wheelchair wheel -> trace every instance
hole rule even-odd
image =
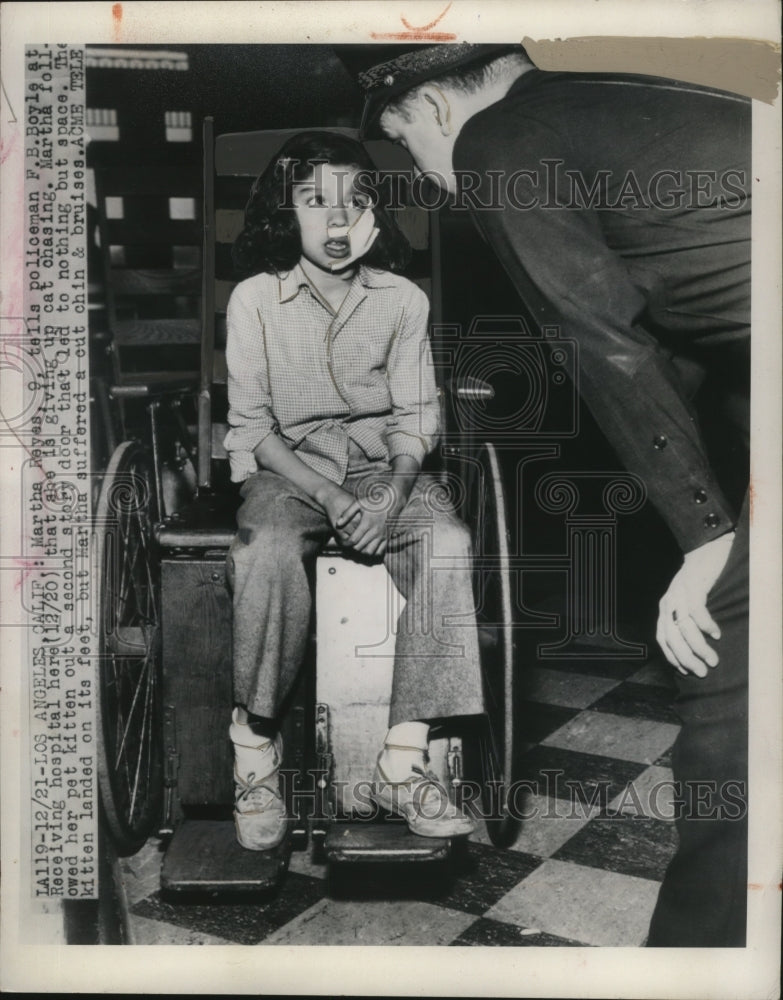
[[[509,811],[509,792],[515,777],[514,664],[513,628],[508,527],[504,492],[497,452],[492,444],[485,442],[467,464],[464,517],[472,532],[474,552],[474,581],[485,706],[484,732],[478,742],[478,772],[488,833],[493,844],[504,848],[514,841],[519,823]]]
[[[105,475],[95,516],[99,639],[97,744],[99,789],[107,825],[119,854],[131,854],[142,846],[158,820],[162,793],[162,772],[160,672],[160,593],[158,567],[153,557],[152,526],[157,516],[152,467],[144,449],[136,442],[125,442],[114,451]]]

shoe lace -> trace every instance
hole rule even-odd
[[[255,772],[250,772],[246,779],[235,773],[235,784],[238,790],[235,799],[236,804],[250,802],[262,806],[271,804],[276,799],[281,799],[277,770],[259,780],[255,781]]]
[[[424,805],[427,797],[433,790],[438,797],[439,802],[446,801],[449,811],[458,812],[457,808],[451,801],[446,789],[438,777],[432,770],[423,768],[417,765],[412,765],[411,770],[420,777],[412,780],[412,785],[418,785],[421,789],[419,795],[421,804]]]

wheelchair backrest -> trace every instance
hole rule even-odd
[[[114,380],[121,384],[126,372],[148,372],[166,376],[189,369],[196,375],[201,334],[200,307],[202,260],[202,187],[198,167],[189,162],[180,162],[172,155],[172,162],[153,162],[148,170],[140,170],[138,165],[111,159],[95,165],[96,196],[107,322],[114,362]]]

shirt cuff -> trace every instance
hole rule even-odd
[[[674,510],[670,509],[662,511],[682,551],[687,553],[727,533],[736,530],[736,515],[724,505],[716,501],[703,503],[697,500],[701,509],[693,510],[694,502],[689,498]],[[696,489],[694,495],[703,495],[704,491]]]
[[[390,461],[401,454],[414,458],[421,464],[430,450],[426,438],[403,431],[396,430],[387,432],[387,440]]]
[[[736,528],[736,513],[721,492],[717,484],[705,470],[705,476],[691,476],[682,484],[667,490],[650,488],[649,497],[669,527],[683,553],[691,551]]]
[[[258,465],[254,453],[256,448],[271,434],[275,432],[275,426],[266,426],[258,428],[249,428],[245,426],[240,429],[230,428],[223,441],[223,445],[229,457],[231,472],[231,481],[236,482],[242,482],[250,475],[258,471]]]
[[[242,452],[229,452],[229,460],[231,476],[231,481],[237,483],[243,482],[250,476],[258,471],[258,465],[252,453],[243,451]]]

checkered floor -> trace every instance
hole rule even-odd
[[[491,846],[485,832],[473,836],[448,883],[425,879],[363,875],[358,886],[337,888],[328,881],[325,867],[313,863],[308,852],[294,853],[279,895],[265,902],[192,904],[170,903],[159,892],[162,844],[152,839],[139,854],[121,862],[132,935],[137,944],[298,944],[570,946],[643,946],[662,876],[675,847],[668,753],[679,729],[666,664],[646,664],[588,659],[582,662],[560,661],[528,671],[522,729],[530,742],[523,745],[523,775],[532,791],[519,799],[526,818],[515,844],[504,851]]]

